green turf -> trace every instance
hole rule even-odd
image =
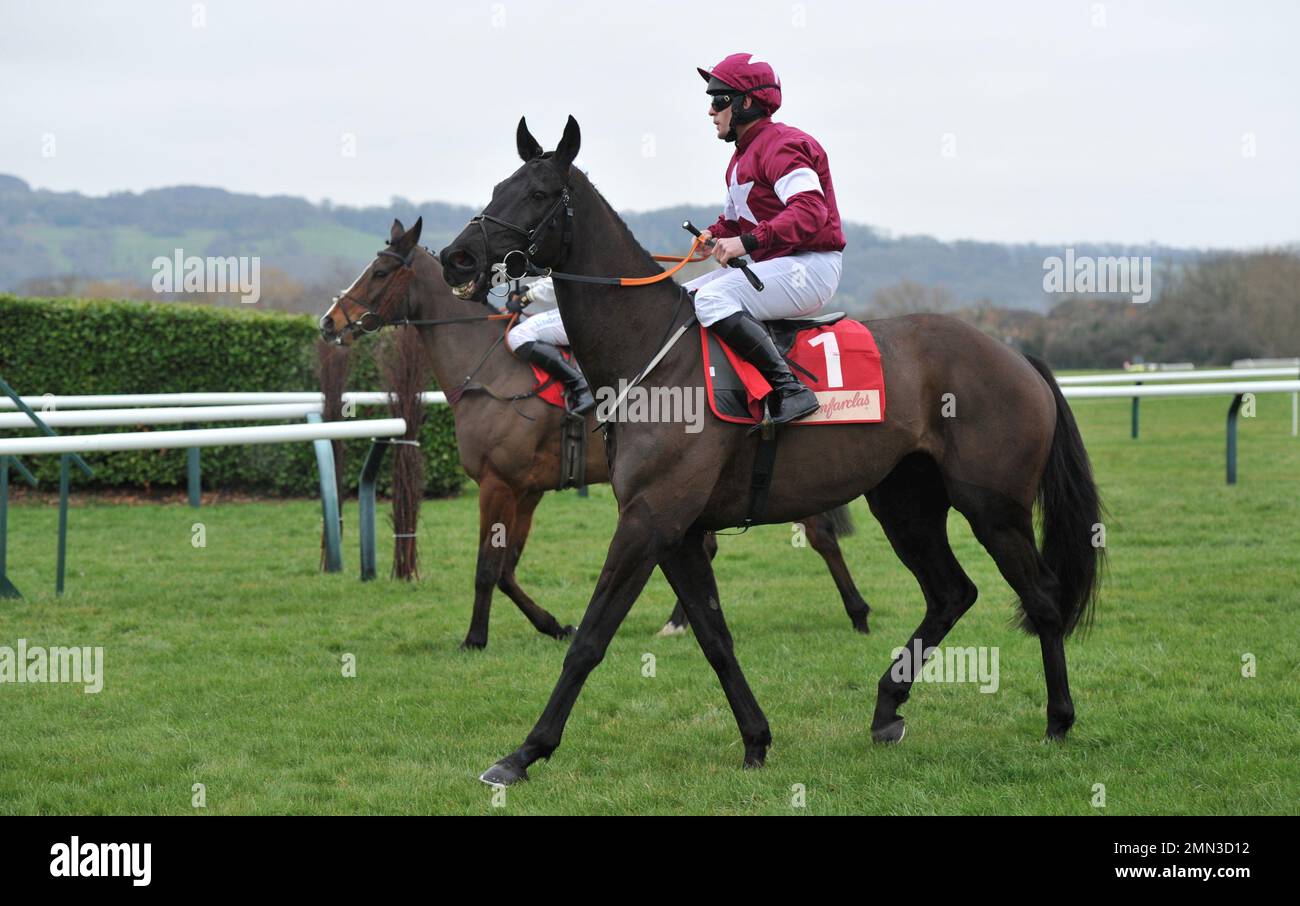
[[[871,745],[868,731],[877,678],[922,615],[920,594],[861,501],[853,505],[860,530],[843,545],[873,611],[871,636],[854,635],[816,553],[791,546],[788,525],[723,540],[716,571],[740,660],[773,728],[774,744],[764,770],[742,771],[739,735],[717,682],[691,637],[655,638],[672,601],[662,577],[654,577],[578,701],[561,749],[498,807],[475,775],[520,743],[547,700],[565,645],[537,635],[503,595],[495,602],[489,650],[470,654],[456,650],[468,625],[476,531],[475,496],[425,506],[419,543],[425,578],[416,584],[356,581],[354,507],[348,507],[346,573],[324,577],[315,571],[319,508],[310,501],[213,505],[84,505],[71,511],[69,589],[61,600],[52,596],[56,509],[24,504],[10,510],[10,571],[28,599],[0,602],[0,645],[103,645],[106,679],[98,696],[64,685],[0,685],[0,813],[191,813],[192,784],[203,783],[209,813],[1152,813],[1295,813],[1300,795],[1300,590],[1300,439],[1290,438],[1290,398],[1261,397],[1258,417],[1242,422],[1240,485],[1223,484],[1223,420],[1227,399],[1144,402],[1142,439],[1129,441],[1127,401],[1090,401],[1075,405],[1108,503],[1107,540],[1112,562],[1092,635],[1067,645],[1079,724],[1064,745],[1043,741],[1045,696],[1037,641],[1011,629],[1011,593],[958,516],[951,523],[955,550],[983,594],[947,642],[1000,648],[1000,690],[983,695],[971,684],[918,685],[905,708],[909,735],[894,748]],[[608,488],[595,488],[589,500],[556,494],[542,505],[519,578],[537,599],[565,621],[577,622],[600,569],[615,513]],[[191,546],[193,522],[206,525],[207,548]],[[356,678],[341,676],[343,655],[356,655]],[[1257,658],[1257,677],[1240,673],[1246,652]],[[1094,784],[1105,784],[1106,807],[1093,807]],[[792,786],[806,789],[806,807],[792,807]],[[645,654],[656,657],[656,677],[642,676]]]

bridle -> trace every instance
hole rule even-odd
[[[411,265],[416,251],[414,247],[404,256],[393,250],[391,240],[388,247],[379,251],[376,256],[394,258],[401,265],[389,274],[381,288],[379,299],[373,305],[366,301],[352,296],[356,284],[334,298],[332,308],[338,308],[345,320],[344,329],[353,333],[373,333],[392,323],[389,319],[398,302],[409,299],[409,287],[415,273]],[[359,319],[353,320],[344,302],[351,302],[365,310]],[[324,330],[328,313],[321,317],[319,324]],[[343,333],[339,331],[338,342],[342,339]]]
[[[542,239],[553,225],[562,209],[564,213],[560,252],[556,259],[557,264],[562,263],[566,257],[572,240],[572,225],[574,214],[569,187],[566,183],[559,197],[541,217],[535,227],[529,229],[482,212],[468,222],[479,227],[482,237],[485,254],[489,248],[487,226],[490,223],[523,236],[528,243],[526,250],[516,249],[506,253],[502,262],[493,265],[491,278],[494,286],[503,280],[520,280],[528,276],[552,275],[551,269],[538,267],[532,260],[539,250]],[[523,260],[522,272],[515,274],[510,271],[511,256],[520,255]]]

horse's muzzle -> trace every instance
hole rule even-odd
[[[332,318],[328,314],[321,317],[318,323],[319,331],[321,337],[325,342],[337,345],[341,345],[343,341],[342,335],[335,329]]]
[[[472,299],[482,280],[482,268],[475,254],[464,246],[445,248],[440,256],[443,267],[443,275],[453,294],[458,298],[464,300]]]

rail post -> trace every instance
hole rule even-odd
[[[73,454],[61,454],[60,459],[59,504],[56,579],[56,595],[63,595],[65,582],[67,538],[67,521],[69,486],[69,459]]]
[[[341,551],[340,501],[338,497],[336,475],[332,444],[330,440],[315,440],[313,444],[317,460],[322,505],[325,545],[325,572],[338,572],[342,570]],[[306,417],[308,422],[315,424],[323,422],[319,413],[309,413]]]
[[[1138,439],[1139,435],[1139,415],[1140,397],[1134,396],[1131,401],[1131,439]],[[1136,381],[1134,386],[1141,386],[1143,381]]]
[[[375,523],[376,501],[376,484],[379,470],[389,443],[382,439],[374,439],[362,467],[358,487],[358,499],[359,505],[358,528],[360,547],[360,581],[370,581],[376,577],[376,534]]]
[[[0,598],[22,598],[21,591],[7,578],[7,535],[9,472],[11,461],[30,486],[37,487],[36,479],[17,459],[7,456],[0,456]]]
[[[201,508],[201,475],[200,448],[192,447],[187,449],[187,482],[189,502],[191,506],[196,509]]]
[[[1229,486],[1237,483],[1237,438],[1238,416],[1243,400],[1244,394],[1236,394],[1227,414],[1226,433],[1226,481]]]

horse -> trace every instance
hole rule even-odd
[[[516,580],[516,568],[529,535],[534,512],[545,492],[558,486],[561,467],[561,429],[564,411],[537,398],[532,370],[501,343],[506,323],[495,309],[468,316],[443,279],[439,258],[419,245],[422,217],[409,230],[395,219],[387,245],[319,320],[322,338],[349,345],[359,334],[395,324],[410,324],[420,331],[432,372],[452,403],[458,452],[464,470],[479,486],[479,540],[471,624],[461,647],[466,650],[486,648],[493,589],[503,591],[539,632],[560,640],[575,632],[533,601]],[[826,562],[854,630],[869,633],[869,608],[847,568],[837,538],[851,533],[852,521],[846,508],[801,518],[804,539]],[[609,479],[606,452],[592,413],[585,422],[588,436],[596,440],[586,448],[586,482],[603,483]],[[660,635],[684,634],[689,621],[679,600]],[[707,541],[710,558],[717,552],[716,540],[711,534]]]
[[[1039,638],[1047,691],[1047,737],[1062,740],[1075,722],[1063,640],[1093,614],[1104,551],[1093,542],[1101,511],[1100,497],[1077,425],[1049,367],[951,316],[913,315],[868,322],[882,356],[890,414],[880,423],[781,428],[763,522],[785,522],[845,504],[864,494],[898,557],[916,577],[925,601],[925,616],[879,681],[870,735],[877,743],[899,742],[906,728],[900,710],[922,665],[911,663],[912,651],[931,652],[975,601],[978,591],[951,551],[945,526],[950,507],[963,514],[1019,600],[1022,627]],[[700,432],[688,435],[654,422],[621,422],[610,427],[610,479],[619,507],[618,520],[599,579],[540,718],[517,749],[488,768],[479,779],[496,786],[527,780],[527,767],[556,751],[576,697],[657,564],[685,607],[704,655],[715,671],[738,724],[746,767],[761,767],[772,741],[770,727],[737,661],[704,539],[707,532],[738,525],[748,517],[751,469],[761,440],[744,427],[709,419]],[[551,273],[568,338],[593,388],[641,377],[647,386],[694,387],[704,382],[697,322],[683,288],[667,282],[630,286],[592,279],[655,274],[657,267],[607,201],[572,163],[581,144],[579,125],[571,115],[557,148],[545,153],[521,118],[515,142],[522,165],[496,186],[489,204],[440,255],[446,279],[462,300],[482,299],[491,264],[502,261],[509,272]],[[665,349],[660,338],[687,324],[686,340]],[[1041,508],[1043,541],[1036,543],[1032,509]]]

